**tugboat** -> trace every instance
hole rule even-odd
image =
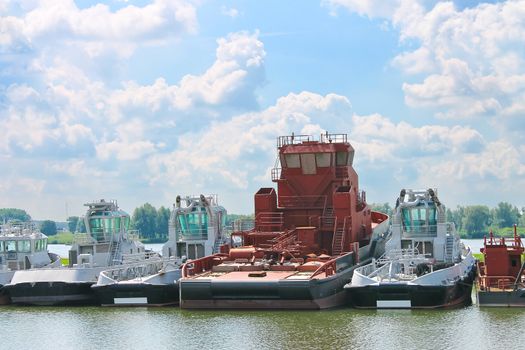
[[[221,247],[220,253],[186,261],[182,269],[182,277],[179,283],[181,308],[192,308],[309,309],[321,309],[345,305],[346,295],[343,286],[350,281],[354,268],[384,250],[385,234],[388,228],[388,215],[371,211],[366,202],[365,192],[359,191],[357,174],[353,167],[354,149],[347,140],[347,134],[325,134],[317,139],[309,135],[280,136],[277,141],[278,157],[276,166],[272,171],[272,181],[277,182],[277,191],[273,188],[261,188],[255,195],[255,217],[253,230],[232,232],[232,245]],[[234,243],[241,241],[241,246],[236,248]]]
[[[37,230],[33,223],[15,222],[8,222],[0,227],[0,305],[10,304],[10,300],[3,287],[10,282],[14,274],[18,270],[22,270],[46,267],[57,267],[61,266],[60,257],[56,254],[47,251],[47,236]]]
[[[98,274],[109,266],[121,264],[138,259],[144,260],[149,258],[150,254],[146,253],[143,244],[138,241],[138,234],[129,230],[130,218],[128,214],[119,209],[116,201],[109,201],[101,200],[85,204],[88,208],[84,219],[87,231],[86,235],[78,235],[69,252],[69,267],[47,269],[47,268],[23,270],[16,271],[10,283],[4,287],[10,296],[12,303],[26,305],[83,305],[96,304],[97,300],[90,286],[97,282]]]
[[[517,233],[516,225],[514,228],[514,235],[511,239],[499,238],[494,237],[491,230],[489,238],[484,237],[484,246],[481,250],[484,257],[484,262],[478,262],[478,272],[477,301],[479,306],[514,307],[525,307],[525,260],[522,256],[525,250],[521,238]]]
[[[358,308],[444,308],[457,307],[470,304],[472,287],[475,276],[475,260],[470,249],[465,249],[460,240],[453,223],[446,221],[445,206],[439,201],[436,190],[416,191],[402,189],[396,203],[392,220],[391,237],[386,244],[384,255],[378,259],[374,259],[371,263],[356,269],[351,282],[345,288],[349,294],[349,301],[352,306]]]
[[[158,306],[177,305],[179,301],[179,294],[178,281],[181,276],[181,265],[187,258],[196,259],[219,252],[220,246],[227,243],[225,227],[226,219],[226,210],[218,204],[217,195],[202,196],[188,196],[184,198],[177,196],[169,221],[169,240],[163,245],[162,252],[163,258],[151,259],[139,263],[112,268],[104,271],[99,275],[98,282],[92,287],[100,302],[104,306]]]

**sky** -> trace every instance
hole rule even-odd
[[[355,150],[354,166],[369,203],[394,203],[401,188],[437,188],[441,201],[448,206],[483,204],[492,207],[503,201],[525,207],[525,0],[490,1],[384,0],[256,0],[232,1],[192,0],[114,0],[105,2],[86,0],[1,0],[0,13],[0,207],[25,209],[34,219],[64,220],[70,215],[84,215],[83,204],[96,199],[117,199],[121,208],[129,212],[147,202],[155,206],[171,207],[177,195],[217,194],[222,205],[231,213],[253,213],[253,194],[261,187],[273,186],[270,174],[276,159],[276,137],[294,134],[346,133]]]

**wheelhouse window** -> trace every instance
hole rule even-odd
[[[27,253],[31,252],[31,247],[30,240],[21,240],[23,241],[18,241],[18,252]]]
[[[331,163],[331,154],[329,153],[316,153],[315,155],[317,167],[330,167]]]
[[[339,166],[344,166],[348,164],[347,162],[348,160],[348,153],[346,152],[336,152],[336,165]]]
[[[302,154],[300,155],[301,159],[302,172],[306,175],[316,174],[316,167],[315,156],[312,152],[307,154]]]
[[[208,220],[207,214],[205,208],[201,208],[201,211],[195,211],[178,215],[179,226],[181,231],[181,235],[197,238],[202,238],[207,236]]]
[[[403,225],[406,231],[406,232],[419,233],[437,233],[437,229],[436,208],[428,207],[421,205],[412,208],[404,208],[402,211]]]
[[[300,166],[299,154],[286,154],[285,156],[286,166],[289,168],[300,168],[301,164]]]
[[[17,250],[16,243],[16,241],[5,241],[5,251],[13,251],[13,252]]]

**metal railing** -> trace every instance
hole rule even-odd
[[[283,213],[267,212],[258,213],[255,219],[255,226],[256,230],[263,231],[282,231],[284,223],[284,217]]]
[[[328,143],[347,143],[347,134],[334,134],[324,133],[326,134],[321,134],[321,142]]]
[[[319,139],[312,135],[294,135],[294,134],[286,136],[279,136],[277,140],[277,147],[279,148],[286,145],[291,145],[300,144],[304,142],[318,141],[322,143],[347,143],[347,134],[333,134],[325,133],[321,135]]]
[[[271,171],[271,180],[274,181],[279,180],[281,177],[282,168],[272,168]]]

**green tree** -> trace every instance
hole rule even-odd
[[[157,212],[155,208],[149,203],[145,203],[144,205],[135,209],[132,218],[133,227],[138,230],[139,230],[141,237],[150,239],[155,237],[155,233],[157,216]]]
[[[69,231],[73,233],[76,232],[77,226],[78,226],[79,218],[78,216],[71,216],[67,218],[68,226]]]
[[[393,210],[389,203],[386,202],[382,204],[377,203],[373,203],[369,205],[371,209],[371,210],[379,212],[392,216],[393,212]]]
[[[485,234],[487,230],[487,226],[489,225],[489,221],[491,217],[489,208],[486,206],[480,205],[466,206],[464,210],[463,226],[469,236],[477,236]]]
[[[8,221],[12,220],[16,220],[24,222],[27,222],[31,220],[30,216],[25,210],[13,208],[3,208],[1,209],[0,210],[0,223],[8,222]]]
[[[463,222],[465,215],[465,208],[457,205],[456,209],[452,210],[447,208],[446,213],[446,218],[448,222],[454,222],[456,229],[459,231],[463,229]]]
[[[156,220],[156,229],[155,227],[156,238],[164,240],[165,238],[167,241],[169,226],[170,211],[169,209],[164,207],[165,206],[161,206],[157,211]]]
[[[43,221],[40,227],[41,232],[48,236],[56,235],[57,233],[57,227],[55,221],[50,220],[47,220]]]
[[[507,227],[512,227],[513,225],[518,223],[519,216],[520,216],[518,208],[509,203],[505,202],[500,202],[497,207],[492,210],[492,219],[493,224],[500,228]]]

